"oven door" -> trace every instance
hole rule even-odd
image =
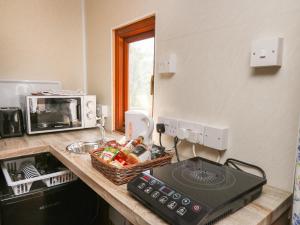
[[[83,96],[27,96],[26,102],[27,106],[27,130],[28,134],[40,133],[60,131],[66,130],[79,129],[83,128]]]

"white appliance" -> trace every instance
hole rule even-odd
[[[147,144],[151,144],[152,140],[152,135],[154,127],[154,122],[152,118],[147,115],[144,111],[134,110],[130,110],[126,112],[125,113],[125,134],[127,139],[134,139],[140,136],[144,136],[144,143]]]
[[[28,134],[32,134],[52,132],[70,130],[87,128],[96,127],[96,96],[92,95],[67,95],[63,96],[59,95],[52,95],[48,96],[40,95],[38,96],[26,96],[26,125]]]

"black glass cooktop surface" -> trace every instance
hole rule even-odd
[[[265,177],[260,177],[246,172],[229,166],[213,162],[199,157],[190,159],[161,167],[154,168],[151,174],[143,173],[128,183],[127,190],[136,198],[164,219],[171,224],[180,225],[201,225],[212,224],[217,221],[244,206],[259,196],[266,181]]]
[[[236,197],[252,189],[265,183],[265,179],[239,170],[197,157],[188,160],[153,169],[153,176],[179,191],[184,192],[196,201],[201,201],[202,203],[215,208]]]

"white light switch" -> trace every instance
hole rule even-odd
[[[228,128],[218,128],[210,127],[206,126],[205,128],[204,126],[204,133],[203,144],[208,147],[219,150],[225,150],[227,149],[228,139]]]
[[[265,49],[261,49],[260,52],[260,58],[266,58],[266,50]]]
[[[277,66],[281,66],[282,64],[283,39],[284,38],[273,38],[269,39],[257,40],[252,43],[251,56],[251,67],[262,67]]]
[[[171,54],[161,59],[158,63],[158,72],[161,74],[175,74],[176,72],[176,56],[175,54]]]

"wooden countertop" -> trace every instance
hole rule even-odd
[[[32,136],[27,136],[16,138],[0,139],[0,159],[4,159],[24,155],[49,151],[78,176],[82,180],[132,223],[136,225],[165,225],[166,223],[137,201],[130,196],[126,189],[126,185],[117,186],[108,180],[95,169],[92,167],[89,154],[83,154],[79,155],[67,152],[65,148],[67,145],[80,140],[85,141],[96,140],[99,134],[97,129],[89,129],[87,130],[75,131],[51,134],[38,135]],[[217,225],[264,225],[271,224],[279,218],[292,204],[292,196],[290,192],[284,191],[271,186],[265,185],[261,196],[253,202],[217,223]],[[109,134],[112,136],[119,136],[116,134]]]

